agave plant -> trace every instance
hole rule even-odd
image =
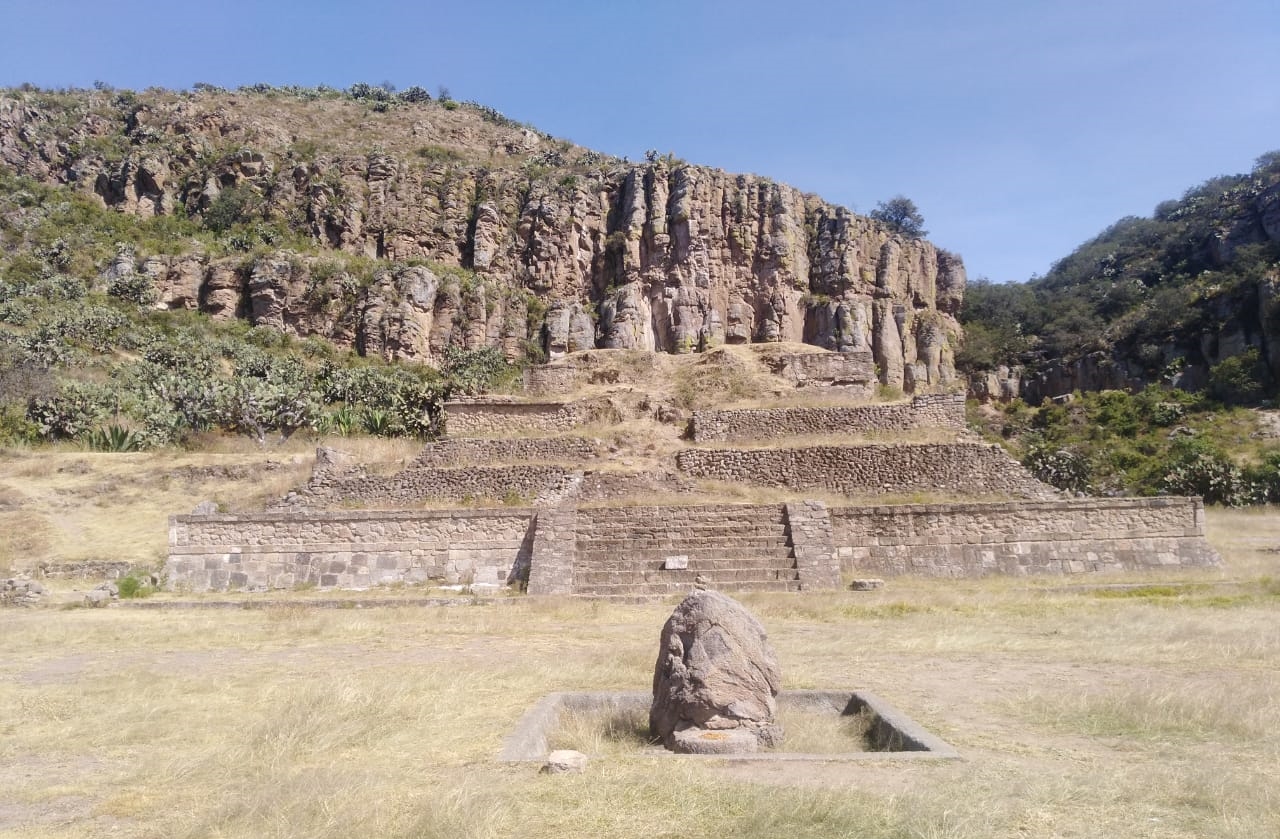
[[[129,429],[117,424],[111,424],[88,431],[85,436],[85,441],[91,450],[106,452],[127,452],[141,450],[144,446],[144,440],[142,436]]]
[[[374,408],[369,408],[364,412],[363,421],[364,428],[367,433],[377,436],[393,436],[395,429],[395,417],[390,411]]]

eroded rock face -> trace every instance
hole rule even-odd
[[[693,591],[674,611],[662,629],[659,656],[655,667],[650,722],[651,731],[668,749],[685,752],[696,751],[699,744],[739,743],[737,750],[755,750],[742,744],[742,733],[752,734],[751,743],[769,747],[781,741],[782,730],[776,719],[776,698],[780,685],[780,670],[763,625],[738,602],[718,591]]]
[[[467,107],[447,111],[431,103],[398,109],[371,122],[360,104],[344,101],[297,103],[290,120],[251,96],[215,94],[169,97],[140,94],[127,112],[95,92],[78,104],[52,106],[20,93],[0,96],[0,163],[18,172],[85,191],[118,211],[145,217],[207,210],[227,188],[255,196],[266,215],[310,234],[321,247],[387,262],[387,269],[354,277],[317,269],[316,259],[277,252],[211,264],[199,255],[162,259],[140,253],[133,269],[151,278],[159,308],[197,308],[215,317],[248,316],[255,323],[301,336],[316,335],[384,358],[434,361],[448,345],[499,347],[511,357],[538,343],[549,358],[588,347],[695,353],[726,343],[801,341],[837,351],[873,350],[882,383],[911,390],[946,386],[955,378],[953,352],[959,341],[958,311],[966,279],[960,260],[925,241],[906,239],[872,220],[770,180],[662,159],[636,164],[593,154],[518,127],[489,122]],[[297,159],[306,123],[355,126],[358,133],[307,160]],[[114,135],[129,139],[130,154],[116,161],[91,151],[94,138]],[[466,282],[409,262],[422,259],[475,272]],[[560,161],[532,178],[529,155],[550,153]]]

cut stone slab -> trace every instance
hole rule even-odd
[[[759,751],[760,742],[753,731],[741,728],[726,730],[714,730],[699,728],[686,728],[673,733],[670,749],[679,754],[747,754]]]
[[[663,565],[663,570],[688,570],[689,558],[687,555],[673,555],[665,557]]]

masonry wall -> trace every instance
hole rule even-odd
[[[562,467],[543,465],[514,465],[510,466],[478,466],[447,468],[418,467],[406,469],[391,475],[368,475],[361,471],[347,472],[326,471],[316,473],[302,491],[292,495],[284,506],[301,507],[327,505],[369,506],[402,506],[425,501],[456,501],[460,499],[491,499],[499,501],[516,496],[525,499],[557,497],[581,480],[581,473]]]
[[[1057,493],[1034,478],[997,445],[972,443],[949,444],[907,444],[764,449],[686,449],[677,455],[678,468],[693,477],[723,481],[804,489],[818,489],[845,494],[912,491],[943,491],[965,495],[1005,494],[1027,498],[1052,498]]]
[[[578,463],[595,458],[598,453],[596,443],[583,437],[551,437],[547,438],[450,438],[426,444],[413,462],[413,468],[448,467],[461,465],[534,462],[549,463]]]
[[[196,591],[288,588],[300,585],[358,588],[397,582],[498,586],[526,580],[550,593],[575,591],[572,570],[574,553],[622,531],[678,539],[705,535],[710,521],[727,532],[743,531],[778,514],[778,506],[684,506],[672,507],[577,509],[570,506],[538,511],[527,508],[431,511],[288,512],[275,514],[182,516],[171,517],[167,585]],[[1198,499],[1161,498],[823,508],[822,504],[787,504],[787,521],[803,588],[820,588],[833,583],[834,559],[845,573],[881,576],[909,574],[954,577],[1080,573],[1178,566],[1213,566],[1221,561],[1205,540],[1203,506]]]
[[[921,428],[940,428],[959,432],[966,428],[964,395],[940,394],[919,396],[903,403],[842,406],[793,407],[789,408],[695,411],[690,424],[694,442],[777,439],[791,436],[909,430]]]
[[[578,369],[568,364],[559,365],[537,365],[526,367],[523,376],[524,390],[526,394],[543,397],[564,395],[573,392],[578,386]]]
[[[917,575],[951,577],[1081,573],[1179,566],[1213,566],[1221,561],[1204,538],[1203,502],[1192,498],[1158,498],[1154,499],[1090,499],[1065,501],[832,508],[833,539],[844,572],[880,576]]]
[[[531,551],[534,515],[533,509],[504,510],[398,511],[186,516],[170,517],[169,559],[166,568],[168,587],[195,591],[287,588],[302,585],[325,587],[356,588],[399,582],[499,586],[527,577]]]
[[[581,413],[569,403],[551,402],[516,402],[475,400],[447,402],[445,406],[446,431],[449,436],[464,436],[531,432],[550,433],[566,431],[582,423]]]

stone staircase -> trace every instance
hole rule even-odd
[[[573,585],[575,594],[597,597],[631,597],[679,595],[691,591],[700,575],[707,587],[727,591],[799,591],[801,586],[784,507],[755,505],[732,507],[645,507],[578,510]],[[664,566],[671,557],[687,557],[687,569],[667,570]]]

